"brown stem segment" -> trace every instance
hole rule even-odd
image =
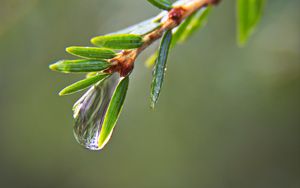
[[[110,60],[111,63],[113,63],[113,66],[109,68],[106,72],[110,73],[119,72],[120,75],[124,77],[130,74],[134,67],[134,63],[139,54],[145,49],[157,40],[162,37],[163,33],[168,30],[170,30],[176,27],[186,18],[192,14],[199,9],[208,5],[214,5],[218,4],[221,0],[191,0],[180,6],[176,6],[170,10],[168,14],[168,18],[162,23],[162,26],[148,34],[143,37],[144,42],[142,46],[136,49],[130,50],[124,50],[120,52],[118,56]]]

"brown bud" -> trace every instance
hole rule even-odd
[[[185,10],[181,7],[177,7],[179,8],[173,8],[169,13],[169,19],[173,20],[176,24],[179,24],[180,23],[183,16]]]

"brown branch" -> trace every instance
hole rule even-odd
[[[168,12],[168,17],[162,24],[162,26],[148,34],[143,37],[144,42],[142,46],[136,49],[130,50],[124,50],[120,52],[118,56],[109,61],[114,64],[111,68],[107,70],[108,73],[119,72],[121,76],[126,76],[132,71],[134,66],[134,62],[141,52],[152,44],[157,40],[160,39],[165,31],[170,30],[176,27],[186,18],[201,8],[208,5],[214,5],[218,4],[220,0],[191,0],[186,2],[186,3],[182,5],[176,6]]]

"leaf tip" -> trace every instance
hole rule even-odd
[[[246,36],[245,36],[239,32],[237,36],[237,43],[238,47],[243,48],[241,47],[245,47],[248,41],[248,37]]]
[[[90,42],[95,45],[100,45],[98,44],[99,42],[99,38],[101,37],[94,37],[90,39]]]
[[[58,64],[56,63],[49,65],[49,69],[55,71],[58,69]]]
[[[247,42],[244,40],[238,40],[237,45],[238,43],[238,47],[242,48],[245,47],[245,46]]]
[[[67,47],[65,50],[67,53],[72,54],[73,54],[74,48],[76,47],[72,46],[71,47]]]
[[[62,90],[58,93],[59,96],[63,96],[67,95],[67,94],[64,89]]]
[[[155,103],[152,101],[150,104],[150,109],[153,110],[155,109]]]

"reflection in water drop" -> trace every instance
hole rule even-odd
[[[97,84],[88,90],[75,104],[73,108],[74,114],[75,123],[74,128],[74,134],[77,141],[86,148],[92,150],[97,150],[101,149],[98,144],[100,132],[105,114],[114,91],[120,80],[119,74],[115,74],[103,81]]]

